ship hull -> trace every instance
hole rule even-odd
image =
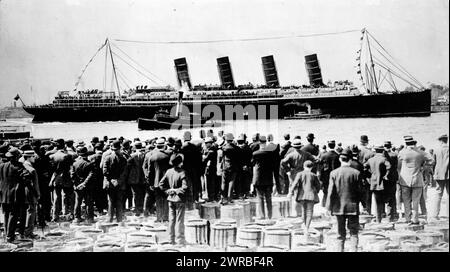
[[[319,110],[321,114],[325,114],[333,118],[372,117],[411,116],[429,116],[431,112],[431,91],[427,89],[423,91],[393,94],[366,95],[352,96],[311,96],[277,99],[263,99],[243,101],[229,101],[225,99],[212,101],[203,100],[199,107],[187,101],[183,103],[192,113],[201,109],[204,118],[213,115],[214,120],[245,119],[253,119],[286,118],[304,110],[309,107],[313,110]],[[139,105],[121,105],[102,107],[76,107],[70,108],[44,107],[24,107],[25,111],[33,115],[33,122],[49,122],[53,121],[68,122],[113,121],[128,121],[140,118],[152,118],[156,111],[162,109],[173,110],[176,104],[171,102],[145,106]]]

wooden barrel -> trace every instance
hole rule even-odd
[[[264,246],[262,247],[258,247],[256,251],[257,252],[285,252],[290,250],[284,247],[272,246]]]
[[[200,209],[194,209],[192,210],[186,210],[185,213],[185,219],[196,219],[200,218]],[[199,208],[201,208],[200,206]]]
[[[75,252],[93,252],[93,250],[94,242],[92,238],[88,237],[84,237],[82,238],[76,238],[70,239],[64,242],[64,245],[70,247],[72,247]]]
[[[310,229],[308,233],[308,236],[305,236],[304,230],[300,229],[297,229],[293,231],[292,236],[292,246],[294,247],[298,244],[308,244],[310,243],[317,244],[321,243],[322,239],[320,231],[314,229]]]
[[[213,224],[223,224],[227,225],[228,224],[233,225],[237,225],[237,223],[236,219],[230,218],[222,218],[213,222],[215,223]]]
[[[268,227],[264,229],[263,234],[263,247],[267,246],[284,247],[284,248],[291,249],[291,238],[292,234],[290,230],[282,228]]]
[[[418,238],[415,232],[409,231],[388,231],[384,234],[392,241],[390,242],[394,245],[400,246],[402,241],[409,240],[417,240]]]
[[[375,217],[372,215],[359,215],[359,223],[362,224],[368,224],[372,222],[372,221]]]
[[[100,229],[96,229],[92,228],[90,229],[85,229],[75,232],[75,238],[85,237],[89,237],[96,241],[97,237],[101,234],[103,234],[103,231]]]
[[[56,229],[52,230],[46,234],[45,235],[46,238],[51,239],[67,239],[74,238],[75,234],[73,231],[69,231],[61,229]]]
[[[433,231],[441,233],[443,236],[443,241],[447,242],[448,244],[449,240],[449,225],[434,225],[428,226],[430,225],[425,225],[425,230],[429,231]]]
[[[200,215],[200,218],[208,220],[220,219],[221,214],[220,211],[220,204],[213,202],[211,203],[207,203],[201,204],[199,211]]]
[[[377,232],[369,231],[364,231],[359,234],[359,243],[361,247],[365,250],[368,248],[370,248],[371,243],[375,241],[385,239],[389,239],[384,235]]]
[[[127,240],[126,238],[127,243],[140,242],[152,243],[156,244],[158,242],[157,241],[155,233],[143,231],[135,231],[137,232],[132,232],[127,234]]]
[[[189,219],[185,224],[185,238],[187,243],[192,244],[207,244],[208,242],[208,221],[203,219]]]
[[[404,231],[414,231],[424,230],[424,225],[411,224],[404,222],[398,222],[394,224],[395,230]]]
[[[60,221],[59,226],[60,229],[69,230],[71,229],[71,222],[61,222]]]
[[[168,229],[166,226],[162,225],[156,225],[158,226],[154,226],[151,230],[150,228],[143,231],[147,232],[152,233],[155,235],[157,244],[160,244],[169,240]]]
[[[136,232],[137,231],[136,228],[132,227],[126,227],[128,226],[123,227],[118,227],[120,226],[116,227],[110,228],[108,233],[118,233],[127,234],[132,232]]]
[[[241,245],[228,245],[226,248],[226,252],[253,252],[256,250],[254,249],[256,248],[247,246]]]
[[[323,240],[327,252],[340,252],[341,250],[339,246],[338,233],[334,231],[330,230],[324,235]],[[349,240],[350,238],[349,234],[347,234],[346,240]]]
[[[381,230],[385,231],[390,230],[394,230],[394,224],[392,223],[368,223],[370,224],[366,224],[365,223],[364,230]]]
[[[448,250],[449,248],[449,244],[446,242],[441,242],[436,245],[434,246],[440,248],[444,248]]]
[[[121,233],[109,233],[107,234],[100,234],[97,238],[96,242],[115,242],[119,243],[121,242],[125,243],[127,239],[126,235]]]
[[[63,240],[61,239],[52,239],[44,238],[40,239],[34,240],[33,247],[39,250],[40,251],[45,251],[49,248],[50,248],[63,245]]]
[[[127,252],[157,252],[158,250],[158,248],[156,244],[154,243],[145,242],[141,241],[138,241],[134,242],[128,242],[126,243],[124,251]]]
[[[10,252],[15,250],[16,248],[17,250],[17,245],[9,243],[0,243],[0,252]]]
[[[323,243],[324,241],[324,236],[327,232],[331,230],[332,226],[333,225],[329,222],[325,221],[315,221],[317,222],[312,221],[310,227],[312,228],[319,231],[321,235],[320,234],[320,239],[319,243]]]
[[[296,252],[322,252],[326,249],[325,246],[322,245],[318,243],[298,243],[291,245],[293,246],[291,250],[291,251]]]
[[[284,214],[285,210],[284,209],[284,204],[281,198],[277,197],[272,197],[272,218],[276,219],[278,218],[282,218]],[[266,207],[264,207],[265,211],[265,215],[268,216],[268,212]],[[258,214],[257,217],[262,216]]]
[[[444,252],[448,253],[449,251],[448,249],[440,248],[432,247],[434,248],[427,248],[421,251],[422,252]]]
[[[241,223],[249,223],[253,221],[253,218],[251,214],[251,210],[250,203],[249,201],[244,201],[240,200],[235,202],[238,205],[243,207],[243,215],[244,213],[243,219]]]
[[[96,241],[94,245],[93,250],[95,252],[124,252],[124,243],[123,241],[119,242],[115,241]]]
[[[401,250],[405,251],[406,252],[419,252],[427,248],[431,248],[431,244],[427,244],[419,240],[404,240],[406,241],[402,241],[400,246]]]
[[[237,228],[236,225],[230,224],[221,224],[217,223],[219,224],[213,224],[211,227],[211,231],[210,244],[212,247],[219,248],[225,248],[229,245],[235,245],[236,243]]]
[[[97,222],[96,224],[96,228],[99,229],[101,229],[104,233],[108,233],[109,229],[113,227],[117,227],[118,225],[118,223],[101,222]]]
[[[163,243],[158,245],[158,252],[181,252],[185,250],[186,249],[179,245],[173,245],[167,242],[165,242]]]
[[[425,243],[427,244],[431,244],[432,246],[432,247],[443,241],[444,237],[445,236],[441,233],[436,231],[425,230],[427,231],[418,231],[416,232],[419,239]]]
[[[128,224],[127,222],[126,227],[130,228],[134,228],[135,230],[139,230],[143,227],[142,223],[136,222],[131,222],[129,223]]]
[[[362,247],[363,251],[372,252],[385,252],[388,248],[390,244],[390,242],[389,238],[385,237],[383,238],[377,238],[373,240],[370,241],[370,243],[367,243]]]
[[[33,246],[33,240],[29,239],[16,239],[11,243],[17,246],[17,248],[32,248]]]
[[[255,220],[255,224],[260,225],[258,226],[266,227],[273,226],[277,223],[276,222],[275,220],[267,219],[257,219],[259,220]]]
[[[260,227],[243,227],[238,229],[237,237],[237,241],[236,244],[238,245],[247,246],[251,248],[260,246],[261,245],[262,237],[262,228]]]
[[[212,250],[212,249],[209,245],[205,244],[200,245],[196,244],[192,244],[194,245],[189,245],[186,247],[186,251],[189,252],[211,252]]]
[[[243,206],[234,204],[235,205],[225,205],[221,207],[220,214],[221,218],[228,218],[235,219],[236,221],[237,226],[241,226],[240,225],[245,223],[244,220],[244,208]]]
[[[258,212],[259,200],[256,198],[250,198],[245,201],[249,202],[250,206],[250,213],[252,218],[257,217],[258,217]]]

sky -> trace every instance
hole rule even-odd
[[[20,94],[26,104],[36,104],[49,103],[58,91],[73,89],[82,70],[107,37],[111,40],[115,63],[120,73],[120,89],[126,89],[134,85],[177,85],[173,59],[181,57],[187,58],[192,84],[216,84],[220,83],[215,58],[229,56],[236,85],[251,82],[262,85],[264,81],[261,65],[261,56],[274,55],[281,85],[304,84],[308,83],[303,56],[317,52],[325,82],[346,79],[358,82],[355,66],[356,52],[359,48],[361,33],[357,31],[338,35],[258,41],[193,44],[158,44],[121,42],[116,39],[144,41],[184,41],[240,39],[336,32],[366,28],[376,37],[395,59],[424,85],[431,83],[449,84],[449,0],[443,0],[284,0],[243,0],[153,0],[0,0],[0,106],[10,106],[16,94]],[[78,88],[102,89],[105,81],[105,52],[101,51],[88,67]],[[135,60],[145,68],[146,77],[134,71],[116,55],[127,60],[117,47]],[[107,66],[106,88],[111,89],[111,67]]]

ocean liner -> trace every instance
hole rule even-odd
[[[275,61],[273,55],[261,57],[262,68],[266,84],[256,86],[251,84],[235,85],[230,62],[228,56],[217,58],[217,65],[221,84],[217,86],[205,85],[193,85],[190,79],[188,66],[186,58],[179,58],[174,60],[176,74],[179,86],[187,85],[188,91],[184,93],[183,104],[188,112],[198,112],[202,117],[225,120],[234,119],[253,119],[284,118],[289,119],[361,117],[408,116],[429,116],[431,111],[431,90],[426,88],[400,65],[395,62],[393,58],[367,30],[363,28],[360,40],[361,46],[356,53],[355,70],[361,81],[360,88],[348,80],[323,83],[322,73],[317,54],[305,55],[305,66],[309,80],[309,85],[295,86],[280,86]],[[78,91],[78,85],[87,67],[82,71],[74,91],[60,91],[52,103],[38,106],[23,105],[24,110],[34,116],[33,122],[49,122],[53,121],[68,122],[134,120],[140,118],[153,118],[158,111],[173,111],[177,104],[178,98],[178,91],[171,86],[163,87],[155,87],[139,86],[120,91],[119,80],[114,57],[121,57],[112,50],[111,44],[116,48],[114,44],[107,39],[98,52],[104,48],[111,61],[115,91],[97,90],[99,89]],[[401,80],[409,84],[405,90],[400,90],[394,80]],[[131,58],[127,63],[137,62]],[[211,117],[217,112],[223,113]],[[17,94],[16,100],[20,98]]]

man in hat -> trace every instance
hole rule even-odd
[[[184,157],[183,169],[184,169],[188,178],[186,179],[191,183],[187,186],[191,189],[187,193],[187,209],[190,210],[194,208],[193,206],[194,202],[198,202],[201,198],[202,191],[201,188],[201,176],[202,156],[201,151],[196,145],[191,142],[192,136],[189,131],[185,131],[183,137],[184,142],[180,150]]]
[[[219,194],[218,196],[220,185],[219,187],[218,180],[216,175],[217,169],[217,149],[214,143],[214,139],[209,136],[205,138],[205,145],[202,154],[202,158],[204,173],[203,173],[206,184],[208,199],[210,201],[218,200]]]
[[[252,151],[253,152],[254,152],[259,149],[259,139],[260,135],[261,134],[257,133],[252,136],[252,144],[251,142],[250,147]]]
[[[21,215],[19,220],[21,223],[21,234],[25,236],[25,238],[29,238],[33,239],[38,236],[33,233],[35,224],[37,204],[40,197],[40,190],[39,186],[38,175],[34,167],[35,160],[36,154],[33,150],[24,151],[23,156],[24,160],[23,165],[30,175],[30,180],[25,185],[25,203],[27,206],[26,211],[24,210]]]
[[[97,210],[100,214],[104,214],[104,210],[107,210],[108,206],[107,193],[103,188],[103,179],[104,181],[102,166],[101,168],[101,163],[103,151],[103,146],[101,143],[97,143],[94,147],[94,154],[88,157],[89,161],[93,164],[94,172],[93,181],[94,185],[93,194],[93,199],[94,205]]]
[[[281,184],[280,193],[283,194],[287,194],[296,176],[299,172],[303,171],[304,162],[307,161],[315,162],[317,160],[309,153],[301,150],[301,139],[296,139],[292,141],[292,146],[294,149],[294,151],[287,154],[285,158],[281,160],[281,168],[283,172],[287,174],[288,178],[287,183]],[[296,206],[297,216],[301,216],[301,205],[296,201]]]
[[[336,145],[335,140],[329,140],[328,143],[328,151],[322,154],[319,158],[319,176],[318,174],[319,179],[322,183],[323,197],[322,202],[322,206],[325,206],[325,201],[327,197],[330,174],[332,171],[340,167],[339,154],[335,150]]]
[[[281,194],[281,192],[280,188],[281,188],[279,175],[280,169],[280,163],[281,159],[279,154],[280,152],[280,145],[278,144],[273,143],[274,138],[272,134],[268,134],[267,137],[266,150],[272,152],[273,159],[274,163],[274,177],[276,189],[276,193]]]
[[[62,208],[62,203],[64,203],[64,215],[69,216],[69,219],[73,219],[74,206],[75,202],[74,191],[73,186],[73,182],[70,176],[70,169],[72,165],[74,156],[69,154],[65,149],[65,143],[63,139],[58,139],[56,142],[56,152],[50,156],[50,160],[53,166],[54,171],[49,184],[53,191],[53,216],[52,220],[56,222],[58,221]],[[64,192],[64,197],[62,197],[62,192]]]
[[[125,182],[123,178],[123,174],[125,170],[127,162],[125,158],[121,152],[121,142],[117,140],[112,143],[111,149],[113,152],[105,158],[103,167],[104,183],[104,187],[107,191],[108,197],[108,213],[110,218],[110,222],[113,222],[114,216],[115,214],[117,222],[121,222],[123,215],[123,204],[122,200],[125,189]]]
[[[239,154],[239,150],[237,146],[233,143],[234,137],[232,133],[227,133],[225,136],[226,143],[222,146],[221,158],[217,159],[222,162],[222,183],[221,187],[222,193],[221,204],[226,204],[230,202],[233,202],[232,197],[234,186],[239,168],[239,160],[238,156]]]
[[[384,146],[384,155],[387,159],[391,165],[391,168],[388,174],[388,182],[384,184],[385,186],[385,201],[387,205],[386,212],[387,216],[389,217],[391,222],[398,219],[397,207],[400,203],[397,204],[396,194],[397,190],[400,186],[398,183],[398,155],[392,149],[392,143],[389,141],[385,141]]]
[[[259,136],[260,145],[259,149],[252,154],[253,172],[253,178],[252,183],[257,193],[259,201],[259,209],[258,213],[261,220],[266,218],[264,201],[266,205],[268,213],[268,218],[271,219],[272,217],[272,195],[274,183],[273,180],[274,168],[274,164],[273,157],[270,151],[266,151],[266,143],[267,141],[265,136]]]
[[[432,158],[427,156],[425,153],[416,148],[416,142],[412,136],[404,136],[406,147],[398,154],[399,172],[399,180],[401,188],[401,192],[405,210],[405,218],[407,223],[415,224],[419,224],[418,213],[419,204],[424,184],[422,170],[425,165],[432,163]]]
[[[169,169],[163,176],[158,184],[158,188],[167,195],[169,214],[169,239],[171,244],[175,244],[175,237],[178,244],[183,245],[185,244],[184,229],[184,220],[186,197],[186,192],[189,188],[186,173],[182,168],[183,160],[183,154],[177,154],[171,159],[170,164],[174,166]]]
[[[95,174],[94,169],[95,165],[88,160],[88,150],[85,146],[77,148],[78,157],[75,161],[71,170],[71,176],[74,183],[76,199],[75,204],[75,222],[80,223],[83,221],[81,215],[81,206],[84,200],[85,203],[86,211],[87,216],[86,219],[88,223],[93,223],[94,219],[94,214],[93,195],[95,187]]]
[[[360,140],[360,148],[359,146],[360,152],[358,158],[360,162],[364,165],[368,160],[370,158],[374,156],[374,152],[368,147],[369,141],[368,136],[366,135],[361,135]]]
[[[19,160],[21,156],[21,151],[15,147],[11,147],[5,155],[6,159],[6,162],[0,164],[0,202],[2,206],[2,210],[4,215],[4,225],[7,242],[13,242],[15,239],[15,234],[18,220],[21,214],[26,210],[25,197],[25,185],[32,183],[32,178],[30,174]],[[25,224],[24,223],[22,219],[19,232],[23,233]]]
[[[156,209],[157,221],[168,221],[168,205],[166,197],[163,191],[159,187],[159,183],[162,178],[170,166],[170,155],[166,151],[165,142],[163,138],[159,138],[156,142],[156,148],[151,152],[146,154],[144,159],[143,168],[146,184],[146,193],[144,201],[144,205],[145,209],[144,214],[146,217],[149,213],[156,201]]]
[[[439,137],[438,139],[440,146],[435,150],[434,155],[435,164],[434,173],[434,180],[436,181],[437,185],[436,191],[437,195],[435,199],[433,199],[433,206],[431,217],[432,219],[437,220],[439,219],[440,208],[441,204],[441,200],[444,193],[445,188],[448,197],[449,183],[449,156],[448,135],[446,134]],[[446,211],[449,212],[448,201]]]
[[[350,238],[351,250],[356,252],[358,245],[358,232],[360,227],[359,222],[359,207],[362,178],[360,172],[350,166],[349,162],[352,156],[352,150],[346,149],[339,155],[340,167],[332,171],[331,170],[326,201],[326,209],[336,216],[338,227],[338,250],[342,252],[344,251],[346,236],[346,229],[348,228],[350,232]]]
[[[145,177],[143,169],[143,165],[145,156],[145,151],[141,142],[137,140],[134,144],[135,151],[127,161],[127,165],[124,177],[127,183],[131,188],[135,207],[134,212],[136,216],[140,216],[143,212],[145,189]]]
[[[130,210],[133,205],[133,194],[130,186],[125,179],[125,188],[123,200],[123,207],[125,211],[126,209],[126,205],[128,201],[128,210],[129,208]],[[128,162],[131,156],[132,148],[131,144],[132,144],[131,140],[127,139],[124,139],[122,143],[122,154]]]
[[[313,143],[315,138],[314,134],[312,133],[308,133],[307,137],[306,137],[308,144],[306,144],[303,148],[302,146],[302,151],[304,151],[310,153],[311,155],[318,156],[319,154],[319,146],[318,146]]]
[[[376,207],[376,219],[378,223],[381,223],[382,218],[382,214],[384,210],[385,189],[388,185],[386,184],[390,183],[389,177],[389,173],[391,170],[391,165],[387,158],[384,155],[384,146],[375,146],[375,155],[368,160],[365,165],[370,173],[370,190],[375,197]],[[393,220],[393,218],[390,219]]]
[[[240,134],[237,140],[237,145],[239,149],[240,164],[239,172],[237,176],[236,193],[243,199],[247,198],[250,192],[251,181],[252,177],[252,166],[251,162],[252,156],[252,152],[251,148],[247,145],[245,134]]]
[[[280,159],[283,159],[287,153],[288,151],[291,147],[290,134],[287,133],[283,135],[284,142],[281,144],[280,149]]]

